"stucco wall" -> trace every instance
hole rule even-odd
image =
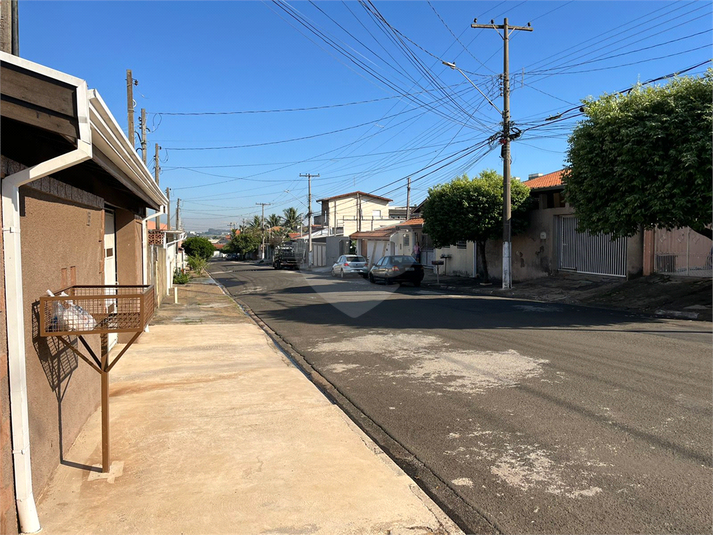
[[[33,483],[36,496],[44,488],[51,473],[71,446],[83,424],[98,406],[100,398],[100,376],[70,352],[63,348],[56,339],[39,337],[35,303],[49,289],[55,291],[73,283],[92,285],[103,284],[103,211],[95,207],[82,206],[24,186],[21,190],[21,227],[23,274],[23,287],[25,307],[29,420],[31,432]],[[95,352],[99,351],[99,336],[89,336],[89,340]]]
[[[115,213],[116,245],[117,279],[119,285],[142,285],[142,276],[143,262],[141,249],[142,229],[141,220],[129,211],[116,208]],[[119,333],[118,338],[118,343],[126,343],[133,337],[133,333]]]

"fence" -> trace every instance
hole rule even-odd
[[[658,273],[695,277],[711,277],[713,273],[712,266],[713,241],[686,227],[671,230],[659,229],[655,230],[654,261],[654,271]]]

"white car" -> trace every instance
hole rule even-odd
[[[338,258],[337,262],[333,265],[331,270],[332,276],[339,276],[343,279],[346,275],[357,274],[364,276],[367,274],[366,260],[363,256],[357,255],[343,255]]]

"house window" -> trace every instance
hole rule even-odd
[[[372,218],[381,218],[381,210],[373,210],[372,216],[374,217]]]
[[[405,247],[409,247],[410,245],[410,235],[408,234],[404,234],[403,239],[403,246]]]
[[[467,248],[466,241],[458,241],[456,245],[458,249],[465,249]]]

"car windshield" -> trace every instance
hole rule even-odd
[[[346,262],[366,262],[365,258],[361,256],[348,256],[344,258]]]
[[[401,256],[395,256],[391,257],[391,263],[394,264],[413,264],[417,263],[415,259],[411,256],[408,256],[405,255]]]

